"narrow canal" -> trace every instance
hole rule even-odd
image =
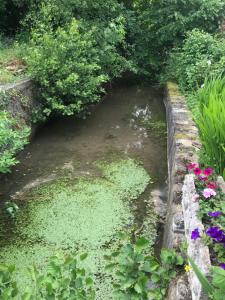
[[[15,219],[11,220],[2,213],[0,223],[0,263],[14,263],[17,267],[17,275],[22,291],[29,283],[26,268],[33,263],[42,268],[45,264],[48,257],[57,252],[87,251],[89,255],[86,263],[94,274],[97,291],[97,299],[111,299],[111,278],[104,270],[104,261],[103,256],[111,251],[116,245],[115,234],[119,231],[139,230],[154,244],[158,239],[156,231],[157,217],[153,207],[155,194],[164,198],[167,173],[165,112],[160,91],[151,87],[134,85],[129,87],[119,86],[112,89],[102,102],[96,106],[85,120],[72,118],[52,120],[39,131],[30,145],[19,156],[20,164],[16,166],[11,174],[3,178],[0,184],[0,203],[11,200],[19,206],[19,211]]]

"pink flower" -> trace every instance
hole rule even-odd
[[[204,171],[204,175],[209,176],[212,174],[213,170],[212,168],[206,168]]]
[[[192,196],[192,201],[196,202],[199,198],[199,196],[200,195],[196,194]]]
[[[202,171],[200,168],[195,168],[194,171],[195,176],[196,175],[200,175]]]
[[[194,169],[196,166],[196,164],[195,163],[191,163],[187,165],[187,169],[190,170]]]
[[[205,198],[207,199],[211,197],[211,196],[215,196],[216,194],[216,193],[213,189],[209,188],[205,188],[203,191],[203,193],[202,193]]]
[[[217,188],[217,184],[214,182],[209,182],[206,186],[208,187],[206,188],[215,189]]]

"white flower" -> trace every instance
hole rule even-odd
[[[211,60],[208,60],[207,63],[209,67],[212,63]]]

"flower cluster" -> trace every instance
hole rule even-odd
[[[213,169],[209,167],[203,170],[199,168],[196,164],[192,163],[191,162],[188,166],[187,164],[187,169],[189,172],[193,172],[196,176],[196,177],[203,189],[201,193],[205,199],[209,199],[212,197],[216,196],[216,191],[214,191],[218,188],[216,182],[210,180],[212,179],[210,178],[213,173]],[[199,195],[195,195],[195,201],[198,197],[199,199]]]
[[[223,215],[222,211],[217,209],[213,210],[212,207],[217,208],[219,207],[215,205],[207,204],[208,203],[213,203],[218,198],[215,198],[219,192],[219,188],[217,184],[213,179],[213,169],[209,167],[203,170],[193,163],[187,165],[187,170],[191,173],[195,174],[195,182],[197,194],[193,195],[192,201],[200,201],[201,205],[203,202],[204,207],[210,208],[208,210],[204,209],[204,217],[207,217],[207,224],[211,222],[211,224],[206,231],[205,234],[212,239],[213,244],[220,245],[225,249],[225,232],[219,221]],[[201,237],[201,235],[198,228],[195,228],[191,234],[191,239],[195,241]],[[219,266],[225,270],[225,263],[220,263]]]

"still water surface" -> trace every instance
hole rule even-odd
[[[163,195],[167,175],[166,142],[163,126],[165,125],[165,114],[161,92],[149,86],[136,85],[127,87],[119,86],[112,89],[100,104],[96,106],[85,120],[73,118],[52,120],[39,130],[32,142],[19,156],[20,164],[15,167],[11,174],[3,178],[0,184],[1,205],[12,197],[19,205],[21,210],[26,210],[26,203],[33,199],[38,202],[38,199],[31,196],[32,188],[50,183],[62,176],[69,176],[75,178],[89,177],[89,179],[103,176],[96,166],[96,162],[103,161],[109,164],[118,159],[132,159],[140,165],[150,176],[152,183],[148,185],[144,193],[140,194],[135,201],[136,210],[133,221],[140,225],[146,216],[146,197],[157,194]],[[29,239],[34,243],[33,234],[29,238],[29,233],[20,229],[21,221],[16,225],[12,221],[3,220],[2,225],[0,247],[0,262],[8,262],[17,264],[20,268],[27,256],[29,263],[36,258],[31,256],[35,250],[26,246]],[[24,219],[25,224],[36,226],[35,217],[28,213]],[[41,247],[37,249],[40,257],[45,257],[45,251]],[[32,206],[36,214],[43,208]],[[54,223],[45,224],[51,232],[51,226],[55,226]],[[52,240],[48,243],[53,248],[57,248]],[[12,250],[17,243],[23,247],[18,246],[17,251]],[[100,292],[99,299],[104,299]],[[37,236],[35,236],[35,243],[37,243]],[[148,125],[153,123],[157,126]]]

